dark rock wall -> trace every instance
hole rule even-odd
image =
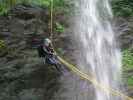
[[[58,81],[59,75],[55,68],[52,66],[47,65],[43,63],[43,59],[39,58],[36,49],[35,50],[36,44],[35,46],[33,42],[35,38],[39,40],[50,35],[48,33],[49,30],[48,25],[48,21],[47,19],[49,18],[47,10],[42,8],[27,6],[17,5],[19,6],[17,6],[11,10],[9,16],[5,17],[0,16],[0,40],[4,41],[6,45],[6,50],[4,49],[2,50],[7,52],[5,53],[0,58],[0,100],[51,100],[54,95],[55,92],[58,91],[60,83]]]
[[[127,18],[129,19],[121,18],[115,18],[116,26],[115,25],[116,32],[118,36],[119,41],[118,41],[120,45],[120,46],[122,49],[133,48],[133,18]]]

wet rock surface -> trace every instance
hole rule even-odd
[[[6,53],[0,57],[0,100],[45,100],[50,100],[52,99],[55,92],[58,91],[60,85],[59,80],[60,75],[59,74],[54,67],[54,66],[47,65],[43,63],[43,59],[39,58],[38,55],[37,51],[32,45],[32,39],[37,37],[39,39],[43,38],[48,36],[47,31],[48,33],[48,24],[47,19],[48,17],[47,10],[41,8],[35,7],[25,6],[19,5],[14,8],[10,12],[9,16],[5,17],[0,16],[0,40],[4,41],[6,45]],[[5,49],[2,50],[5,51]],[[35,36],[33,35],[36,34]]]
[[[118,35],[119,41],[121,48],[125,49],[126,48],[133,48],[133,18],[129,18],[128,20],[123,18],[116,18],[116,20],[117,26],[116,24],[117,31],[115,31],[120,33]]]

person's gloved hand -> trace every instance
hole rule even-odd
[[[54,52],[50,52],[50,56],[51,54],[52,56],[56,54]]]

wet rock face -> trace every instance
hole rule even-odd
[[[34,100],[41,99],[39,100],[44,100],[44,98],[50,98],[47,100],[50,100],[54,94],[54,92],[58,90],[59,86],[58,88],[59,83],[58,82],[58,78],[57,74],[54,69],[55,68],[51,68],[51,66],[47,66],[43,64],[39,61],[39,59],[32,58],[32,59],[30,58],[28,62],[26,58],[25,61],[21,59],[22,60],[11,61],[6,64],[3,65],[3,68],[1,65],[0,74],[1,74],[0,81],[0,90],[1,88],[0,95],[0,99],[3,100],[11,100],[9,99],[15,100],[19,100],[17,99],[23,100],[30,100],[34,98]],[[52,83],[52,87],[51,85]],[[14,99],[15,97],[16,99]]]
[[[133,19],[131,18],[127,19],[129,20],[122,18],[117,18],[116,20],[117,26],[116,24],[117,28],[117,29],[118,34],[119,32],[118,37],[120,41],[119,41],[121,48],[133,48]]]
[[[46,35],[46,34],[49,30],[48,25],[48,20],[47,20],[49,16],[48,15],[48,11],[47,9],[43,9],[38,7],[25,6],[19,5],[15,7],[10,11],[10,12],[9,16],[5,17],[0,17],[0,32],[1,32],[0,36],[6,37],[15,34],[15,36],[20,36],[20,33],[22,37],[23,36],[25,36],[21,34],[34,34],[33,33],[37,34],[41,34]]]
[[[19,5],[14,8],[10,12],[9,16],[5,17],[0,17],[0,40],[4,41],[6,45],[7,53],[0,57],[0,100],[47,100],[51,100],[55,92],[59,89],[59,85],[60,83],[58,81],[59,75],[55,68],[53,66],[47,65],[43,63],[43,59],[39,58],[36,50],[32,45],[32,38],[36,38],[36,35],[38,39],[48,36],[47,31],[48,33],[48,24],[47,19],[48,15],[47,14],[47,10],[41,8],[35,7],[25,6]]]
[[[12,9],[11,10],[11,14],[16,17],[20,19],[27,20],[31,20],[31,19],[39,17],[39,18],[43,15],[45,17],[49,16],[48,15],[48,11],[47,13],[48,10],[43,8],[43,9],[39,7],[37,7],[33,6],[35,7],[29,6],[18,5]]]

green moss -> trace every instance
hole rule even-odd
[[[56,28],[55,31],[61,33],[63,33],[65,29],[64,26],[57,22],[56,24]]]
[[[4,15],[9,13],[8,12],[10,9],[11,8],[16,5],[18,4],[27,5],[39,6],[43,8],[43,7],[46,8],[50,8],[51,2],[51,0],[0,0],[0,15]],[[55,11],[60,10],[64,9],[63,10],[63,11],[66,10],[66,7],[69,8],[69,7],[67,7],[68,6],[67,2],[64,0],[53,0],[54,2],[53,1],[54,5],[54,9]]]
[[[129,86],[133,86],[133,77],[129,77],[127,81],[127,82]]]
[[[0,40],[0,56],[4,56],[4,55],[7,51],[7,47],[4,41],[2,40]]]
[[[133,50],[131,49],[126,49],[128,50],[124,50],[123,53],[123,66],[125,70],[129,70],[133,69]]]
[[[115,16],[128,17],[129,17],[133,16],[133,4],[132,0],[112,0],[112,6]]]
[[[0,40],[0,49],[4,48],[5,46],[5,42],[2,40]]]
[[[129,71],[132,70],[133,70],[133,50],[131,49],[125,49],[127,50],[123,50],[122,54],[123,52],[123,63],[124,75],[129,77],[127,77],[127,82],[128,86],[133,86],[133,76],[129,75],[128,74]]]

